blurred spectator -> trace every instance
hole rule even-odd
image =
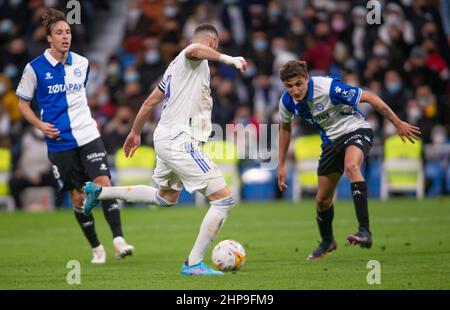
[[[255,92],[253,102],[255,110],[255,115],[258,122],[265,124],[269,123],[272,112],[278,108],[279,93],[273,86],[270,77],[266,75],[258,75],[254,80],[254,86]]]
[[[251,34],[251,40],[252,38],[251,45],[250,54],[247,55],[248,58],[252,59],[255,64],[256,69],[258,74],[264,74],[270,76],[272,72],[274,57],[270,49],[269,40],[266,33],[262,31],[256,31]]]
[[[399,72],[395,70],[388,70],[385,75],[384,80],[384,87],[385,91],[382,92],[381,97],[398,116],[400,119],[404,119],[406,115],[405,112],[405,104],[407,101],[408,97],[404,87],[403,86],[403,82],[401,76]]]
[[[139,81],[142,86],[144,90],[149,90],[152,82],[160,78],[163,74],[166,68],[161,55],[159,38],[152,36],[145,39],[143,43],[143,47],[139,60],[138,58],[137,69],[139,73]]]
[[[11,122],[19,122],[22,116],[20,110],[18,106],[18,100],[14,90],[12,88],[12,84],[10,79],[6,76],[0,73],[0,99],[3,110],[7,113],[8,117]]]
[[[288,25],[287,21],[285,18],[285,13],[281,4],[281,1],[273,0],[269,1],[267,9],[267,28],[269,37],[281,37],[287,35]]]
[[[129,38],[137,36],[145,36],[150,30],[151,22],[150,18],[143,14],[141,7],[141,0],[132,0],[128,2],[128,7],[126,24],[125,29],[125,36]]]
[[[334,46],[337,41],[337,37],[331,33],[329,24],[326,22],[319,22],[316,27],[315,32],[315,37],[316,39],[312,46],[306,51],[302,58],[309,64],[311,70],[318,70],[326,74],[329,70],[330,67],[333,60],[333,52]]]
[[[448,46],[450,46],[450,2],[446,0],[440,0],[440,10],[442,22],[447,41]]]
[[[287,40],[289,45],[289,49],[299,55],[303,54],[306,49],[307,39],[308,41],[306,29],[302,19],[299,15],[294,15],[290,21],[287,37]]]
[[[224,28],[228,30],[232,37],[232,41],[238,46],[243,46],[247,38],[247,34],[250,27],[251,20],[249,14],[247,1],[241,0],[231,0],[225,1],[222,13],[222,21]]]
[[[378,34],[380,39],[387,45],[392,45],[395,41],[392,36],[392,32],[394,31],[398,32],[401,37],[402,41],[409,45],[413,45],[415,42],[415,38],[414,29],[411,23],[405,18],[405,14],[402,9],[401,6],[395,3],[391,2],[386,5],[386,8],[383,13],[383,22],[378,29]]]
[[[47,157],[47,147],[45,141],[45,137],[42,131],[33,127],[29,127],[22,137],[21,148],[21,154],[19,159],[17,168],[13,173],[10,182],[10,190],[17,207],[21,208],[23,205],[21,201],[21,193],[28,187],[50,186],[57,190],[57,185],[51,169],[52,166]]]
[[[131,129],[135,115],[134,111],[128,106],[124,105],[118,106],[114,116],[112,119],[105,127],[102,135],[107,153],[113,155],[121,148],[128,134]]]
[[[406,75],[408,79],[408,86],[412,89],[416,89],[421,85],[428,84],[432,89],[434,93],[439,95],[443,94],[444,90],[444,86],[438,74],[434,71],[430,69],[426,66],[426,55],[424,50],[419,47],[415,47],[411,52],[410,57],[405,64],[405,69],[408,74]]]
[[[193,14],[189,17],[185,24],[183,28],[183,39],[190,40],[195,29],[199,25],[203,23],[209,23],[213,25],[218,31],[220,33],[223,27],[220,21],[217,17],[215,13],[212,9],[210,4],[208,2],[204,2],[198,4],[195,9]]]
[[[234,117],[236,109],[239,104],[237,96],[234,90],[233,84],[231,80],[222,80],[216,82],[217,84],[217,89],[212,92],[213,101],[214,103],[212,111],[212,122],[221,126],[224,131],[227,123],[231,123]]]

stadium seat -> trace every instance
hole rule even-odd
[[[238,158],[237,147],[233,143],[226,140],[213,140],[203,144],[202,151],[210,157],[219,167],[222,172],[226,182],[231,191],[236,202],[240,202],[240,188],[241,190],[240,177],[238,167]],[[197,192],[195,199],[197,205],[205,204],[205,199],[202,194]]]
[[[317,181],[318,183],[317,174],[318,163],[321,152],[321,145],[322,143],[320,135],[308,135],[299,137],[294,140],[294,155],[296,162],[295,174],[293,180],[293,200],[298,201],[302,199],[302,194],[303,190],[313,191],[317,191]]]
[[[9,195],[9,186],[8,182],[11,169],[11,151],[6,148],[0,148],[0,210],[14,211],[15,207],[14,199]]]
[[[133,157],[126,158],[121,147],[115,154],[116,182],[118,186],[141,185],[150,185],[153,183],[152,176],[156,161],[156,154],[153,148],[148,146],[141,146],[136,151]]]
[[[415,192],[417,198],[422,199],[424,195],[424,174],[421,156],[422,156],[422,141],[415,141],[415,145],[409,142],[403,143],[400,137],[396,136],[392,136],[387,138],[384,145],[384,157],[381,187],[381,199],[386,201],[391,191],[407,193],[410,192]]]

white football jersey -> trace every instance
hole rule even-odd
[[[323,145],[327,145],[341,136],[360,128],[371,128],[365,117],[357,108],[361,97],[362,89],[358,87],[354,87],[343,83],[337,78],[325,77],[310,77],[308,84],[308,91],[305,100],[301,102],[295,101],[286,90],[280,98],[279,105],[280,118],[282,123],[290,123],[293,116],[298,116],[302,119],[316,126],[320,131]]]
[[[185,56],[186,50],[185,48],[171,63],[166,70],[162,79],[158,87],[165,95],[163,103],[163,108],[160,120],[154,134],[154,140],[173,139],[183,132],[191,136],[198,141],[207,141],[211,133],[212,127],[211,121],[212,101],[210,93],[210,71],[207,60],[190,60]]]

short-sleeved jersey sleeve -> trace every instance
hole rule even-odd
[[[335,105],[342,104],[348,105],[354,107],[358,105],[361,97],[362,90],[361,88],[348,85],[342,82],[338,79],[334,79],[331,83],[329,94],[331,102]]]
[[[158,87],[158,88],[161,92],[165,93],[166,87],[166,83],[165,76],[163,76],[163,77],[159,83],[157,87]]]
[[[280,98],[279,102],[279,106],[280,122],[283,123],[290,123],[294,116],[293,113],[288,110],[283,103],[282,98]]]
[[[21,98],[29,101],[33,99],[34,95],[37,85],[37,79],[36,75],[32,66],[28,63],[25,68],[23,72],[22,77],[16,91],[17,96]]]

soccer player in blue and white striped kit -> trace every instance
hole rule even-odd
[[[279,154],[278,185],[281,191],[287,188],[285,182],[286,176],[285,159],[291,136],[291,120],[295,115],[319,128],[322,140],[322,153],[320,157],[318,169],[318,189],[316,197],[317,213],[317,221],[322,240],[318,247],[308,256],[308,260],[315,260],[336,249],[336,243],[332,230],[332,222],[334,215],[333,197],[340,177],[345,172],[350,181],[352,194],[359,226],[358,232],[347,237],[348,242],[368,248],[372,247],[372,237],[369,227],[369,221],[367,195],[367,186],[360,169],[372,145],[373,134],[370,126],[358,108],[359,102],[367,102],[372,106],[395,126],[398,134],[405,143],[405,138],[414,143],[420,134],[420,129],[400,120],[384,101],[374,94],[368,91],[342,83],[339,79],[330,77],[309,77],[305,62],[294,60],[286,63],[280,70],[280,77],[286,89],[280,98],[279,107],[281,122],[279,140]]]
[[[70,190],[76,218],[91,246],[93,254],[92,263],[100,264],[105,262],[106,256],[105,251],[96,234],[93,215],[83,215],[82,209],[84,201],[84,194],[81,189],[85,181],[91,180],[97,184],[104,186],[111,186],[109,169],[107,163],[106,151],[95,121],[91,116],[86,96],[86,85],[88,81],[89,69],[89,64],[86,58],[69,51],[72,37],[70,27],[65,18],[64,13],[54,9],[49,9],[43,17],[43,24],[47,32],[47,37],[50,47],[41,55],[26,65],[22,78],[16,92],[19,99],[19,106],[25,118],[35,127],[39,129],[45,134],[48,151],[48,156],[53,165],[53,172],[61,190]],[[124,257],[132,254],[134,247],[127,244],[123,237],[119,206],[116,200],[110,199],[102,202],[104,215],[112,231],[114,252],[117,257]],[[37,117],[30,106],[32,98],[36,96],[40,117]]]

